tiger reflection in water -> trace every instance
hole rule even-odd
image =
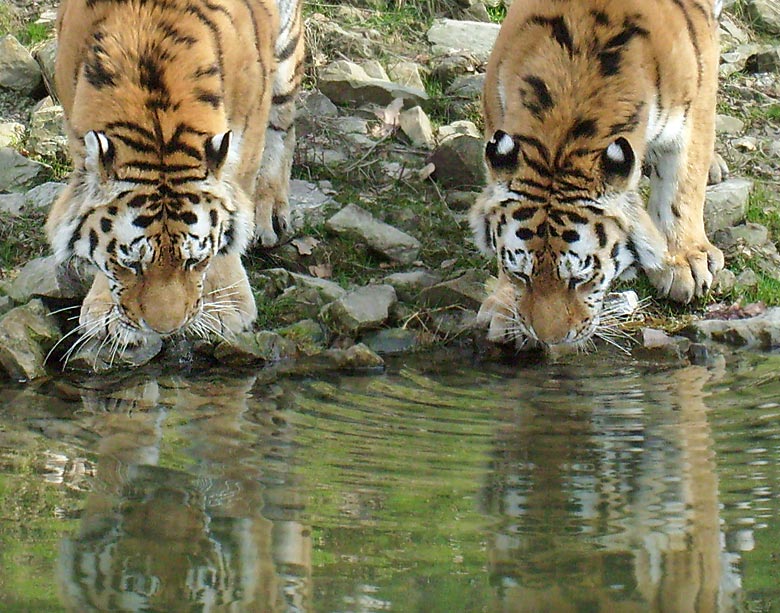
[[[249,410],[246,401],[255,379],[215,382],[213,375],[208,383],[145,383],[129,389],[125,383],[120,393],[91,393],[84,398],[84,409],[93,415],[91,427],[99,436],[96,479],[82,514],[79,533],[62,541],[58,567],[61,598],[69,611],[86,612],[162,611],[244,612],[307,611],[311,581],[311,541],[308,528],[296,520],[302,503],[289,483],[286,452],[291,448],[285,420],[269,401],[268,410],[256,411],[252,422],[242,419]],[[263,486],[269,481],[286,485]]]
[[[564,613],[579,611],[701,613],[738,610],[740,579],[735,565],[739,554],[725,551],[719,516],[718,481],[704,385],[723,374],[723,369],[694,366],[642,378],[628,385],[618,381],[609,393],[583,385],[582,373],[564,373],[527,406],[503,420],[507,425],[499,434],[490,478],[483,500],[491,513],[503,518],[489,547],[488,566],[497,601],[490,610],[520,612],[538,611]]]

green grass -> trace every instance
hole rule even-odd
[[[52,31],[50,24],[40,24],[32,22],[27,24],[16,32],[16,38],[24,45],[29,47],[37,43],[48,39]]]
[[[34,258],[43,255],[48,249],[43,230],[45,214],[41,212],[35,212],[16,217],[12,216],[7,213],[0,213],[0,271],[5,271],[21,265]]]
[[[493,22],[498,23],[502,23],[506,16],[507,10],[505,6],[502,5],[495,7],[486,6],[487,12]]]

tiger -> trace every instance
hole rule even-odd
[[[295,140],[294,119],[296,94],[301,81],[304,46],[299,0],[63,0],[56,21],[58,48],[55,66],[55,88],[63,109],[73,172],[61,196],[54,202],[46,222],[46,234],[59,263],[81,257],[94,265],[97,274],[80,308],[78,331],[81,343],[93,338],[117,353],[151,340],[178,335],[227,338],[252,326],[258,311],[241,258],[253,241],[271,247],[289,228],[288,188]]]
[[[469,211],[469,222],[477,247],[498,262],[498,276],[481,305],[477,320],[488,327],[488,340],[524,347],[587,349],[609,313],[604,300],[614,279],[634,275],[634,265],[642,268],[660,296],[684,304],[707,294],[724,263],[723,253],[707,239],[703,218],[705,190],[714,149],[720,0],[516,0],[509,10],[488,61],[482,99],[485,127],[484,157],[488,183]],[[650,192],[646,207],[637,191],[643,170],[649,175]]]

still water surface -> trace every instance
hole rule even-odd
[[[268,382],[255,373],[139,372],[124,377],[63,380],[0,388],[0,610],[4,612],[93,611],[369,612],[588,611],[767,611],[780,609],[780,355],[740,354],[709,367],[651,363],[599,354],[559,364],[482,364],[431,356],[392,365],[383,373]]]

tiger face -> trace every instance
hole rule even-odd
[[[627,139],[618,139],[595,157],[594,175],[600,184],[576,196],[552,183],[544,190],[538,182],[535,189],[528,189],[531,182],[520,170],[521,142],[500,130],[486,145],[486,161],[498,178],[483,193],[471,212],[470,221],[478,245],[486,254],[497,257],[499,273],[497,286],[480,311],[480,320],[490,324],[489,338],[496,341],[514,340],[521,346],[530,340],[543,345],[580,345],[592,336],[600,324],[604,297],[615,279],[632,271],[635,263],[647,269],[660,269],[665,253],[665,243],[644,210],[637,194],[624,188],[637,180],[634,176],[639,170]],[[601,193],[595,199],[590,193]]]
[[[469,220],[478,246],[498,261],[498,283],[484,302],[480,314],[493,340],[531,341],[545,346],[568,345],[581,346],[597,331],[604,318],[603,300],[612,282],[636,264],[643,269],[661,296],[685,303],[706,294],[723,263],[723,254],[709,242],[704,230],[703,210],[708,171],[713,149],[718,56],[717,27],[719,3],[706,0],[663,0],[655,5],[639,0],[583,0],[579,2],[550,2],[546,0],[516,0],[510,8],[488,62],[483,99],[489,184],[472,208]],[[643,164],[649,173],[650,195],[646,209],[637,192]]]
[[[129,180],[115,163],[120,154],[114,144],[122,139],[91,130],[84,137],[85,163],[81,178],[61,197],[68,201],[74,214],[51,229],[53,249],[61,261],[76,256],[92,262],[105,277],[95,288],[102,293],[107,288],[111,300],[86,300],[81,316],[104,335],[113,336],[128,344],[140,342],[150,335],[164,336],[184,332],[225,334],[230,328],[230,315],[237,319],[252,315],[252,304],[236,310],[237,301],[229,299],[247,288],[230,280],[220,279],[221,288],[207,282],[208,273],[219,270],[225,260],[240,257],[251,237],[252,222],[244,193],[222,179],[230,149],[230,132],[203,139],[202,151],[203,165],[193,164],[175,170],[148,185],[139,182],[137,176]]]

